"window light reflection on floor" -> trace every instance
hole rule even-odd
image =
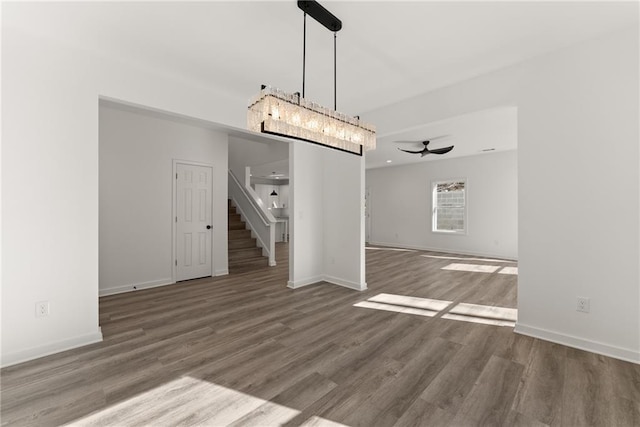
[[[501,320],[506,320],[515,322],[517,319],[517,309],[483,305],[464,303],[459,303],[450,310],[449,313],[470,316]]]
[[[446,270],[472,272],[493,273],[500,268],[500,266],[486,265],[457,263],[453,263],[441,268],[444,270]]]
[[[435,311],[422,309],[413,308],[402,306],[390,304],[380,303],[367,301],[364,301],[354,304],[355,307],[375,309],[385,311],[397,312],[400,313],[417,315],[429,317],[435,316],[439,312]]]
[[[363,301],[356,303],[353,307],[367,308],[400,313],[419,315],[427,317],[434,317],[453,304],[452,301],[439,300],[391,294],[382,293]],[[517,319],[517,309],[511,308],[465,303],[457,303],[447,312],[442,315],[443,319],[463,321],[489,325],[514,327]]]
[[[442,316],[443,319],[456,320],[484,324],[499,326],[505,326],[514,327],[517,319],[517,309],[501,307],[464,303],[460,303],[455,306],[447,313]]]
[[[470,258],[462,257],[446,256],[424,255],[420,255],[425,258],[442,259],[451,260],[474,261],[496,262],[505,263],[514,263],[517,261],[507,260],[498,259],[478,258]]]
[[[313,416],[299,426],[301,427],[348,427],[348,426],[316,416]]]
[[[75,426],[139,424],[144,425],[175,425],[185,423],[196,425],[283,425],[297,416],[302,411],[281,405],[197,378],[185,376],[166,383],[78,420],[71,422]],[[340,424],[314,416],[301,425],[336,427]]]
[[[443,319],[454,320],[475,323],[497,326],[515,327],[515,322],[511,321],[494,319],[490,319],[479,317],[470,316],[464,315],[453,314],[447,313],[442,316]]]
[[[449,306],[453,302],[449,301],[439,300],[401,295],[381,293],[364,301],[354,304],[355,307],[376,309],[385,311],[389,311],[407,314],[422,315],[420,316],[432,317],[442,310]]]
[[[392,294],[382,293],[368,299],[368,301],[390,304],[434,311],[441,311],[450,305],[452,301],[439,300],[424,298]]]
[[[518,275],[518,267],[504,267],[497,273],[501,274]]]
[[[415,250],[399,248],[395,248],[377,247],[370,247],[368,246],[364,249],[371,250],[391,251],[410,252],[416,252]]]

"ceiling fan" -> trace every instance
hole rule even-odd
[[[444,138],[450,135],[443,135],[435,137],[422,141],[394,141],[400,143],[419,143],[423,144],[423,149],[415,151],[411,150],[406,150],[399,148],[397,148],[401,151],[413,154],[421,154],[421,158],[428,154],[436,154],[440,155],[445,154],[451,151],[455,146],[451,146],[442,148],[432,149],[433,150],[428,149],[428,145],[434,140]]]

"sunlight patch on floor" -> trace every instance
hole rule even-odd
[[[363,301],[358,303],[354,304],[354,307],[367,308],[401,313],[406,314],[411,314],[429,317],[434,317],[437,313],[437,311],[427,310],[408,307],[396,305],[365,301]]]
[[[348,426],[316,416],[313,416],[299,426],[301,427],[348,427]]]
[[[392,251],[411,252],[416,252],[416,250],[407,249],[397,248],[374,247],[373,247],[365,247],[365,249],[369,250],[373,250]]]
[[[453,263],[441,268],[444,270],[446,270],[472,272],[493,273],[501,267],[499,266],[471,264]]]
[[[500,326],[515,327],[515,322],[503,320],[489,319],[486,318],[461,315],[447,313],[442,316],[443,319],[463,321],[466,322],[476,323],[489,325]]]
[[[452,303],[452,301],[436,300],[435,299],[423,298],[401,295],[382,293],[368,299],[368,301],[409,307],[434,311],[441,311]]]
[[[197,378],[185,376],[159,386],[78,420],[74,420],[70,425],[78,426],[109,425],[175,425],[181,424],[196,425],[283,425],[297,416],[301,411],[281,405]],[[340,424],[315,416],[305,421],[305,426],[340,426]]]
[[[517,309],[473,304],[465,303],[459,303],[450,310],[449,313],[488,318],[500,320],[517,321]]]
[[[505,267],[497,273],[501,274],[518,275],[518,267]]]
[[[438,315],[452,305],[452,301],[430,299],[400,295],[381,293],[364,301],[358,302],[352,306],[356,307],[365,308],[431,317]],[[466,303],[457,303],[447,312],[442,315],[442,319],[456,320],[490,325],[514,327],[517,319],[517,309]]]
[[[517,319],[517,309],[501,307],[464,303],[459,303],[453,307],[450,311],[442,316],[443,319],[456,320],[490,325],[514,327]]]
[[[420,255],[425,258],[442,259],[452,260],[473,261],[480,261],[493,262],[510,263],[514,263],[517,261],[507,260],[498,259],[476,258],[462,257],[446,256],[424,255]]]

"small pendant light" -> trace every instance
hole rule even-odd
[[[275,190],[275,188],[274,188],[270,195],[271,196],[278,196],[278,194]],[[271,176],[276,176],[276,172],[274,171]]]

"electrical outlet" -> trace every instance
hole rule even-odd
[[[47,301],[40,301],[42,302],[37,302],[35,306],[35,316],[38,317],[45,317],[49,315],[49,302]]]
[[[589,313],[590,309],[590,302],[589,298],[582,297],[578,297],[577,300],[577,306],[576,310],[579,312]]]

